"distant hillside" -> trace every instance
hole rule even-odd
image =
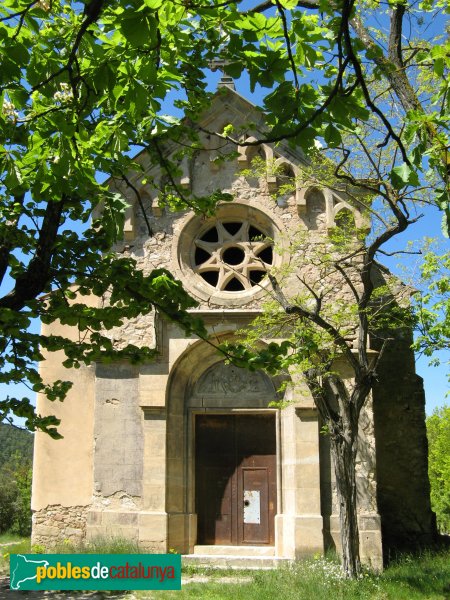
[[[17,429],[9,424],[0,424],[0,468],[5,464],[10,461],[11,457],[17,452],[19,452],[21,456],[32,459],[34,438],[33,434],[27,431]]]

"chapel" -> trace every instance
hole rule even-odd
[[[48,355],[39,368],[46,379],[72,379],[74,384],[63,404],[56,405],[40,395],[37,412],[59,416],[61,441],[36,433],[33,490],[33,543],[50,547],[65,540],[90,540],[99,536],[121,536],[137,542],[147,551],[156,553],[177,552],[185,555],[258,557],[261,564],[313,555],[334,547],[339,551],[339,519],[329,442],[310,394],[300,379],[248,371],[228,364],[210,343],[187,335],[157,312],[128,321],[108,333],[118,348],[128,343],[156,348],[157,358],[147,364],[94,364],[68,374],[62,365],[63,355]],[[112,178],[108,185],[129,200],[123,241],[115,250],[133,256],[144,273],[167,267],[197,302],[196,314],[203,319],[214,343],[232,339],[260,313],[270,287],[266,271],[290,265],[292,235],[300,231],[310,247],[329,236],[343,214],[350,215],[359,230],[367,227],[369,217],[342,192],[319,185],[304,185],[297,176],[309,159],[287,143],[239,146],[233,160],[221,160],[216,137],[207,132],[221,132],[230,124],[237,132],[246,123],[254,123],[247,142],[263,124],[262,113],[223,79],[210,106],[193,127],[198,127],[203,147],[180,160],[179,188],[204,196],[219,190],[233,195],[233,201],[220,203],[211,218],[188,211],[171,212],[161,199],[166,173],[157,171],[144,152],[137,157],[147,176],[131,172],[127,177],[142,197],[152,232],[150,236],[133,190]],[[361,557],[368,565],[381,567],[383,553],[431,540],[434,519],[430,509],[423,385],[416,373],[410,331],[399,330],[385,351],[378,371],[379,379],[362,414],[357,473]],[[55,323],[43,326],[44,332],[76,337],[71,328]],[[253,171],[254,160],[271,168]],[[88,298],[95,306],[106,299]],[[287,276],[286,293],[294,286]],[[346,292],[336,286],[336,297]],[[341,373],[350,371],[342,361]]]

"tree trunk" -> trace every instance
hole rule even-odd
[[[336,431],[336,424],[334,424],[335,431],[331,435],[331,452],[333,457],[339,510],[343,568],[347,577],[354,578],[360,574],[361,568],[359,553],[359,532],[357,518],[357,504],[356,475],[355,471],[358,433],[358,423],[356,419],[356,423],[347,422],[340,431]]]

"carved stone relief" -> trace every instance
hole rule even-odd
[[[268,377],[263,372],[253,372],[230,365],[221,362],[207,370],[201,377],[194,388],[194,397],[214,398],[221,397],[228,397],[238,395],[252,398],[257,397],[263,399],[275,399],[275,393],[274,387]]]

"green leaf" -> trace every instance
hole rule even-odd
[[[435,59],[433,67],[434,71],[439,77],[443,77],[444,76],[445,64],[444,58],[440,57],[436,59]]]
[[[280,5],[284,8],[288,10],[291,10],[297,7],[298,3],[298,1],[296,0],[280,0]]]
[[[145,4],[150,8],[155,10],[161,7],[163,3],[163,0],[144,0]]]
[[[407,163],[402,163],[402,165],[393,168],[390,174],[390,179],[392,184],[395,189],[401,189],[408,185],[419,186],[420,184],[418,176],[416,171],[411,168]]]
[[[120,28],[124,36],[131,45],[137,47],[144,46],[144,45],[150,48],[154,46],[156,42],[157,21],[153,16],[140,14],[136,16],[133,15],[123,19],[120,24]]]
[[[340,133],[338,129],[331,124],[326,127],[324,134],[324,138],[329,147],[333,148],[339,146],[342,142],[342,138]]]

